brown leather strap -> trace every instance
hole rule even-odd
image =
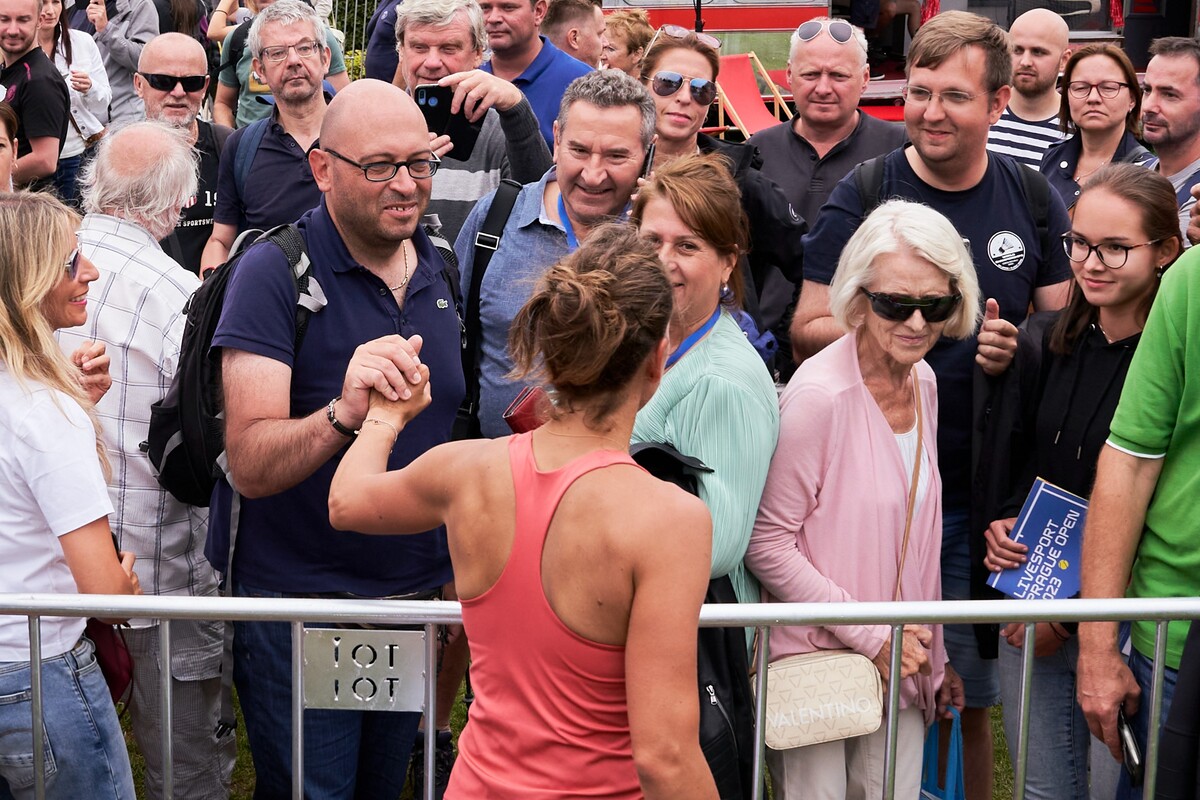
[[[901,600],[901,583],[909,539],[923,452],[923,417],[918,374],[915,366],[912,371],[913,385],[917,424],[917,444],[907,504],[907,512],[894,596],[895,601]]]

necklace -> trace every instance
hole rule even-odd
[[[1108,164],[1107,158],[1091,170],[1085,173],[1075,175],[1075,181],[1077,183],[1085,179],[1107,164]]]
[[[544,426],[539,429],[550,435],[564,438],[587,439],[599,440],[601,442],[609,445],[614,449],[619,449],[627,448],[628,442],[622,443],[612,438],[608,434],[594,433],[576,434],[557,431]]]
[[[407,256],[407,244],[402,242],[402,253],[404,268],[404,275],[402,281],[395,286],[388,287],[389,291],[394,292],[405,287],[409,281],[410,278],[409,267]]]

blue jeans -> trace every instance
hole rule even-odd
[[[84,154],[80,154],[75,156],[66,158],[60,157],[54,179],[55,186],[60,198],[67,204],[75,208],[80,208],[80,196],[78,184],[78,174]]]
[[[82,798],[101,800],[134,800],[135,796],[129,757],[108,688],[95,657],[93,644],[84,636],[72,651],[42,661],[42,687],[46,797],[50,800],[75,800]],[[31,670],[29,662],[0,662],[0,798],[23,800],[34,797]]]
[[[373,712],[313,709],[304,711],[304,796],[310,800],[369,800],[398,797],[405,783],[408,761],[421,715],[417,713]],[[280,622],[235,622],[234,679],[246,725],[246,731],[256,773],[255,800],[289,800],[291,796],[291,636],[289,624]],[[285,597],[282,593],[258,589],[235,581],[235,595],[245,597]]]
[[[1134,678],[1141,689],[1141,694],[1138,711],[1129,722],[1145,761],[1150,718],[1151,690],[1153,675],[1153,660],[1133,648],[1129,657],[1129,666]],[[1167,719],[1174,693],[1177,675],[1177,670],[1166,667],[1164,673],[1162,710],[1158,728],[1161,733],[1162,724]],[[1123,768],[1117,792],[1117,800],[1140,800],[1143,796],[1141,787],[1134,788],[1129,785],[1128,775]]]
[[[1000,702],[1000,684],[996,659],[985,659],[980,656],[973,625],[969,624],[943,625],[944,643],[950,663],[964,681],[966,708],[987,708]],[[971,600],[970,573],[969,516],[968,511],[945,509],[943,515],[943,533],[941,558],[942,596],[944,600]]]

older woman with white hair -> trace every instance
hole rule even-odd
[[[948,219],[924,205],[894,200],[877,207],[844,248],[831,290],[831,312],[847,334],[801,365],[781,397],[781,430],[745,561],[775,602],[931,600],[940,599],[941,491],[936,448],[937,395],[934,373],[922,358],[943,335],[964,340],[974,333],[980,317],[980,291],[969,252]],[[908,625],[902,635],[896,797],[916,797],[919,791],[924,727],[949,705],[963,707],[962,682],[946,662],[940,626]],[[882,797],[885,726],[872,734],[786,750],[769,750],[767,756],[777,799]],[[885,684],[890,678],[891,640],[888,625],[798,626],[774,629],[770,638],[770,660],[825,650],[851,650],[873,661]]]

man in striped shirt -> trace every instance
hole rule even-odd
[[[1037,170],[1045,151],[1066,136],[1059,128],[1058,116],[1060,97],[1056,87],[1058,75],[1070,55],[1068,27],[1062,17],[1048,9],[1038,8],[1024,13],[1013,22],[1010,29],[1013,67],[1013,92],[1010,101],[999,120],[990,128],[987,145],[988,150],[1005,154]]]

